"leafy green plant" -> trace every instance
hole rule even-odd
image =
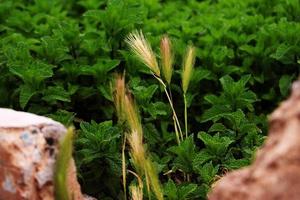
[[[85,187],[83,189],[94,195],[104,196],[108,194],[117,198],[119,194],[120,187],[119,182],[119,178],[121,174],[121,156],[120,152],[121,144],[119,139],[121,136],[121,130],[117,127],[112,127],[112,121],[108,121],[97,123],[94,121],[89,122],[82,122],[80,125],[82,131],[78,133],[78,137],[75,144],[77,149],[76,157],[77,161],[78,169]],[[103,194],[97,194],[98,189],[94,186],[96,185],[102,188]],[[107,180],[104,184],[103,180]],[[97,161],[97,164],[94,163]]]
[[[299,0],[228,0],[224,1],[196,0],[182,1],[168,0],[164,1],[152,0],[81,0],[53,1],[41,0],[5,0],[0,3],[0,78],[1,106],[48,116],[67,125],[74,125],[78,131],[74,140],[74,155],[78,169],[80,182],[84,192],[101,199],[123,199],[125,191],[128,198],[133,190],[138,194],[143,193],[144,198],[148,198],[147,187],[141,188],[137,177],[130,172],[136,172],[129,153],[129,145],[122,146],[128,138],[124,137],[123,130],[129,130],[123,118],[118,117],[124,108],[115,109],[114,96],[111,91],[115,73],[126,71],[127,86],[125,91],[132,93],[138,106],[144,145],[159,177],[165,199],[205,199],[211,185],[220,176],[229,170],[236,169],[249,164],[252,160],[254,153],[264,140],[267,130],[267,116],[289,93],[289,87],[299,74],[300,54],[299,43]],[[128,44],[123,40],[135,30],[142,30],[157,63],[159,74],[137,60],[128,49]],[[192,45],[198,49],[192,53],[194,66],[188,82],[188,89],[184,90],[182,80],[185,59],[186,47]],[[125,167],[127,184],[125,188],[122,176]],[[174,110],[178,120],[174,119]],[[130,185],[137,187],[131,190]]]

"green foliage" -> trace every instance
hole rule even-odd
[[[195,145],[192,137],[190,137],[186,139],[178,146],[173,146],[168,150],[176,155],[174,158],[173,165],[175,169],[180,169],[184,171],[184,172],[191,173],[192,171],[192,161],[193,161],[196,154],[195,149]]]
[[[61,140],[59,143],[59,152],[56,159],[56,163],[54,173],[54,183],[55,199],[60,200],[69,200],[73,198],[69,195],[73,193],[68,188],[67,178],[68,176],[68,171],[72,157],[73,142],[74,132],[73,128],[69,128],[66,134]]]
[[[99,123],[99,124],[92,120],[91,123],[85,122],[80,123],[81,132],[79,132],[76,141],[76,145],[77,149],[76,156],[77,162],[79,169],[80,174],[83,179],[84,189],[88,192],[94,195],[96,194],[100,197],[104,197],[104,195],[110,195],[116,199],[119,194],[119,190],[121,189],[121,185],[119,183],[119,179],[121,175],[121,154],[120,131],[117,127],[113,127],[111,121],[107,121]],[[102,193],[98,195],[99,188]]]
[[[169,180],[165,185],[165,187],[164,187],[166,199],[171,200],[181,200],[188,199],[192,196],[196,194],[195,193],[197,190],[197,185],[195,184],[177,185],[171,180]]]
[[[211,184],[226,171],[239,168],[250,163],[256,150],[263,143],[267,131],[266,116],[288,95],[290,84],[298,77],[300,61],[299,16],[300,9],[298,0],[231,0],[217,1],[205,0],[201,1],[193,0],[186,1],[172,0],[161,1],[155,0],[64,0],[34,0],[30,1],[18,0],[6,0],[0,2],[0,91],[2,95],[0,99],[0,106],[22,110],[48,116],[67,125],[73,124],[79,131],[75,141],[74,154],[78,168],[80,181],[84,192],[101,199],[122,199],[121,164],[122,135],[127,126],[117,125],[110,83],[114,73],[126,71],[128,89],[132,91],[140,111],[146,145],[156,166],[163,186],[165,199],[205,199]],[[142,29],[158,56],[160,39],[164,34],[168,34],[173,44],[174,58],[174,72],[170,86],[175,109],[182,127],[184,127],[184,103],[182,99],[181,78],[182,60],[187,44],[192,44],[197,48],[195,66],[186,96],[188,111],[188,137],[177,146],[171,110],[162,88],[153,77],[149,76],[149,70],[132,55],[124,42],[124,38],[135,29]],[[131,161],[126,159],[127,169],[133,169]],[[129,183],[134,179],[131,174],[127,174]]]

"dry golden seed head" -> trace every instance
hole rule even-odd
[[[125,94],[124,103],[124,107],[126,118],[126,120],[132,132],[134,130],[138,132],[141,136],[142,138],[142,127],[140,119],[138,112],[138,110],[130,94]]]
[[[158,175],[154,166],[150,159],[147,159],[145,163],[145,173],[147,173],[147,176],[149,179],[150,184],[153,191],[155,195],[158,200],[163,200],[163,193],[161,187],[161,186]]]
[[[142,32],[140,31],[135,31],[131,33],[130,33],[126,39],[125,40],[126,43],[128,44],[135,55],[157,76],[160,76],[160,69],[159,69],[155,54],[154,53],[149,43],[145,38]]]
[[[124,75],[120,74],[117,74],[115,77],[115,85],[113,97],[114,99],[114,103],[115,105],[118,118],[119,121],[122,122],[125,120],[125,115],[124,104],[126,88],[125,84],[125,80]]]
[[[142,188],[141,188],[137,186],[132,186],[134,185],[130,186],[131,196],[132,200],[143,200],[143,192]]]
[[[173,57],[171,49],[171,42],[168,36],[164,36],[161,40],[160,46],[161,56],[162,64],[161,62],[162,70],[163,74],[165,79],[168,84],[170,84],[172,76],[173,70]]]
[[[146,159],[145,154],[145,150],[143,144],[142,138],[140,133],[137,132],[139,131],[134,130],[129,134],[128,139],[128,143],[129,141],[131,155],[133,159],[133,161],[136,167],[141,170],[144,171],[145,167],[145,161]]]
[[[185,56],[184,61],[182,73],[182,87],[184,94],[186,94],[192,74],[194,66],[195,60],[195,47],[191,46],[189,46],[187,50],[187,52]]]

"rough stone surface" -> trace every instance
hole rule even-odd
[[[62,135],[66,133],[65,127],[59,123],[45,117],[38,116],[33,114],[6,109],[0,109],[0,200],[54,200],[53,175],[53,171],[55,163],[55,158],[59,149],[58,148],[58,142]],[[68,175],[68,184],[75,200],[85,199],[81,193],[80,187],[77,181],[76,174],[76,170],[73,159],[70,168]]]
[[[298,81],[293,84],[291,97],[282,103],[271,115],[269,119],[270,126],[269,131],[269,135],[264,145],[257,153],[254,163],[249,167],[229,173],[218,181],[209,196],[209,200],[300,200],[300,82]]]

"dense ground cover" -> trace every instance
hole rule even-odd
[[[79,129],[75,142],[75,155],[82,187],[85,192],[101,199],[123,199],[122,178],[122,158],[121,154],[124,128],[117,123],[112,94],[112,82],[115,73],[126,71],[127,84],[134,96],[140,112],[144,133],[144,141],[158,172],[166,199],[204,199],[212,183],[226,171],[242,167],[250,163],[254,152],[262,143],[267,131],[266,117],[269,112],[287,95],[290,83],[299,74],[300,56],[300,4],[298,0],[213,0],[209,1],[183,0],[107,0],[51,0],[22,1],[18,0],[8,0],[0,2],[0,91],[2,95],[0,99],[0,106],[12,108],[49,116],[67,125],[73,124]],[[141,29],[152,45],[155,52],[159,53],[159,43],[162,36],[167,33],[172,40],[175,57],[174,72],[171,83],[174,104],[180,123],[184,125],[184,103],[182,98],[181,81],[182,56],[188,43],[197,47],[195,70],[187,93],[188,107],[188,137],[178,146],[173,127],[172,113],[163,89],[150,73],[148,69],[132,55],[124,41],[125,37],[134,29]],[[130,172],[127,177],[128,184],[137,180]],[[131,156],[126,153],[127,169],[133,169],[132,163],[127,159]]]

